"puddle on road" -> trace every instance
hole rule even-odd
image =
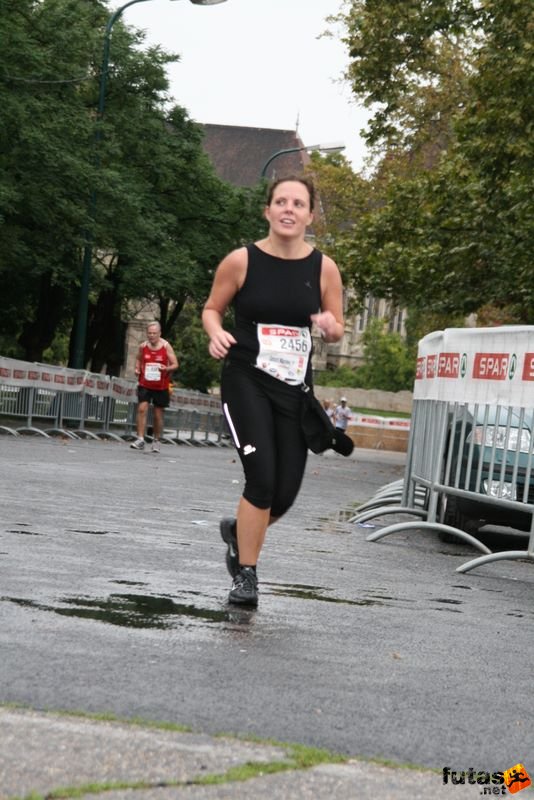
[[[21,606],[54,613],[64,616],[95,620],[123,627],[136,628],[167,629],[193,621],[204,623],[221,623],[238,621],[233,613],[225,610],[203,608],[190,604],[181,604],[167,597],[156,597],[147,595],[127,594],[113,594],[108,597],[100,599],[81,598],[66,598],[59,601],[59,606],[41,604],[29,599],[9,597],[2,597],[1,600],[11,602]]]
[[[87,534],[94,535],[106,535],[112,533],[117,534],[117,531],[104,531],[100,530],[80,529],[66,529],[66,532],[70,532]]]
[[[357,512],[357,505],[352,505],[347,508],[341,509],[325,517],[318,517],[303,529],[310,532],[315,532],[330,533],[334,532],[347,533],[346,523],[354,517]]]
[[[354,504],[347,508],[341,509],[336,512],[328,517],[324,518],[324,521],[329,522],[337,522],[339,523],[346,522],[354,517],[357,512],[358,505]]]
[[[80,533],[84,534],[97,535],[105,535],[111,533],[117,534],[117,531],[92,530],[86,529],[66,529],[66,532]],[[16,529],[11,529],[6,531],[8,533],[13,533],[23,535],[40,536],[44,535],[44,534],[28,530]]]
[[[445,604],[461,605],[464,601],[460,600],[453,599],[447,598],[430,598],[432,601]]]
[[[386,604],[381,598],[371,597],[355,600],[340,598],[325,594],[329,589],[314,586],[267,583],[261,584],[270,587],[270,594],[308,600],[313,600],[338,604],[361,606],[382,605]]]
[[[145,583],[147,582],[137,581],[133,581],[118,579],[113,579],[115,580],[110,580],[110,583],[121,585],[131,586],[135,586],[139,587],[148,585]]]
[[[429,600],[434,603],[442,604],[442,605],[435,607],[434,610],[441,611],[446,611],[456,613],[463,613],[462,609],[451,607],[449,606],[456,606],[461,605],[465,602],[463,600],[459,600],[448,598],[436,598],[430,597]]]
[[[363,607],[379,606],[384,607],[396,607],[420,609],[422,606],[427,607],[428,603],[442,604],[431,608],[437,611],[448,611],[458,613],[464,613],[457,607],[465,601],[451,598],[438,598],[430,597],[417,599],[386,594],[384,589],[377,588],[371,589],[363,596],[357,599],[337,597],[330,594],[331,588],[298,584],[287,584],[265,583],[261,585],[268,587],[268,593],[273,595],[298,599],[317,601]]]
[[[29,599],[4,596],[0,600],[28,608],[74,618],[89,619],[126,628],[167,630],[175,628],[217,624],[234,632],[251,624],[256,618],[256,609],[228,605],[217,608],[207,608],[199,605],[202,601],[200,592],[185,592],[194,602],[178,602],[170,597],[130,593],[126,594],[113,593],[104,598],[68,597],[59,599],[55,605],[42,603]],[[262,594],[299,600],[307,600],[359,607],[398,607],[462,613],[458,606],[463,605],[463,600],[443,597],[430,597],[417,599],[391,595],[382,587],[372,587],[360,598],[345,598],[331,595],[332,588],[305,584],[292,584],[261,582]],[[139,581],[115,580],[111,583],[142,587],[147,584]],[[519,615],[522,611],[513,609],[510,615]]]

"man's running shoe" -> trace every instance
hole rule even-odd
[[[129,446],[133,449],[138,450],[143,450],[145,446],[145,443],[143,438],[138,438]]]
[[[236,518],[223,518],[220,523],[220,533],[223,540],[227,544],[226,561],[227,570],[233,579],[239,571],[239,559],[237,537],[236,522]]]
[[[258,602],[257,577],[253,567],[246,566],[241,568],[234,578],[232,588],[229,594],[228,601],[229,603],[238,605],[257,606]]]
[[[152,443],[151,450],[151,451],[155,453],[159,453],[160,451],[160,444],[159,440],[154,439]]]

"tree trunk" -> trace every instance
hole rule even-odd
[[[34,318],[25,322],[18,340],[19,345],[23,348],[25,361],[42,361],[44,350],[50,346],[54,338],[58,324],[64,317],[64,309],[66,294],[64,287],[52,282],[53,274],[49,272],[40,277],[38,291],[38,299]]]
[[[90,368],[92,372],[101,372],[105,369],[106,373],[110,375],[119,376],[124,360],[124,350],[127,325],[120,319],[120,304],[117,287],[113,286],[102,291],[99,295],[96,305],[93,306],[87,334],[87,350],[89,354]]]

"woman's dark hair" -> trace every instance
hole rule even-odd
[[[268,189],[267,202],[268,207],[272,202],[274,191],[279,184],[290,181],[294,182],[298,182],[305,186],[309,195],[310,212],[314,210],[315,200],[315,188],[312,180],[309,176],[303,175],[290,174],[277,178],[271,182]]]

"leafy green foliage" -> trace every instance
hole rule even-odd
[[[429,128],[446,135],[447,120],[465,94],[466,82],[470,61],[477,44],[480,12],[478,5],[470,0],[406,0],[402,2],[383,3],[379,0],[353,0],[338,18],[344,23],[346,34],[344,38],[351,60],[346,74],[353,91],[373,112],[366,134],[369,145],[386,144],[388,148],[413,146],[424,130]]]
[[[202,327],[200,309],[190,302],[184,309],[178,321],[177,332],[173,344],[179,363],[179,369],[175,374],[175,382],[183,387],[203,392],[207,392],[211,387],[219,382],[221,364],[210,356],[208,352],[208,338]]]
[[[384,332],[382,321],[374,319],[370,324],[363,335],[364,355],[364,364],[357,372],[361,387],[379,389],[393,392],[412,389],[415,376],[415,357],[399,334]]]
[[[178,57],[157,47],[140,50],[145,35],[130,29],[119,18],[113,26],[108,71],[101,72],[105,25],[110,17],[106,3],[69,0],[0,0],[2,69],[0,73],[0,99],[4,121],[0,133],[0,279],[3,293],[0,311],[0,339],[12,342],[11,351],[26,359],[39,361],[58,353],[57,341],[73,327],[77,313],[84,246],[90,240],[92,256],[85,362],[93,368],[119,374],[123,359],[126,322],[147,302],[158,304],[164,335],[170,337],[186,301],[202,302],[208,293],[214,269],[223,255],[262,225],[259,196],[220,181],[203,150],[201,129],[180,106],[168,107],[166,66]],[[105,110],[101,120],[95,115],[101,86],[105,87]]]
[[[356,369],[344,364],[334,370],[322,371],[315,375],[315,383],[325,386],[376,389],[395,392],[412,389],[415,375],[415,351],[402,338],[399,334],[384,332],[383,322],[375,318],[369,325],[363,335],[363,344],[364,364]]]
[[[18,340],[22,351],[29,359],[37,359],[53,337],[56,326],[74,298],[73,283],[78,274],[78,255],[86,213],[90,170],[87,158],[87,145],[90,137],[91,123],[86,104],[88,79],[91,69],[91,58],[101,9],[94,5],[77,3],[73,0],[50,0],[40,3],[23,0],[1,0],[0,48],[2,63],[0,94],[3,122],[0,134],[0,274],[3,301],[0,313],[0,331]]]
[[[314,383],[319,386],[340,387],[363,388],[358,375],[359,370],[354,369],[347,365],[341,365],[335,369],[318,371],[314,375]]]
[[[466,315],[492,308],[489,318],[532,324],[534,317],[534,270],[532,264],[534,233],[534,11],[533,3],[465,0],[408,0],[398,3],[352,0],[342,16],[346,29],[345,40],[352,58],[348,76],[357,97],[368,104],[373,114],[367,132],[367,140],[375,149],[375,170],[363,190],[366,195],[362,214],[336,238],[336,251],[348,283],[361,303],[369,292],[406,308],[421,321],[436,315],[445,320],[462,320]]]

